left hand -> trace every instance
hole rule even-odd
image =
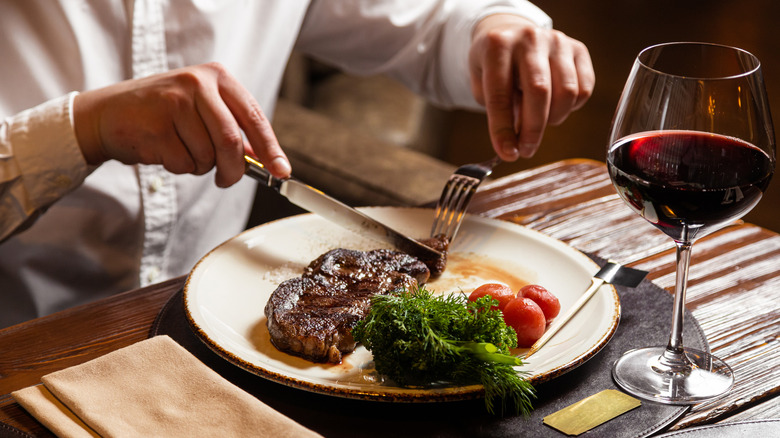
[[[491,142],[498,155],[505,161],[513,161],[520,157],[531,157],[539,148],[546,125],[557,125],[563,122],[571,112],[582,107],[591,95],[595,84],[595,75],[587,47],[581,42],[571,38],[559,31],[543,29],[523,17],[505,14],[496,14],[485,18],[475,27],[469,57],[472,91],[478,103],[486,107]]]

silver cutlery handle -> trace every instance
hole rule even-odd
[[[245,164],[245,174],[274,189],[279,191],[281,182],[278,178],[274,177],[260,162],[253,158],[246,155],[244,156]]]
[[[591,280],[591,285],[586,291],[569,310],[566,314],[557,318],[553,323],[545,332],[541,338],[534,343],[525,356],[526,359],[536,352],[550,340],[573,316],[577,314],[582,307],[587,303],[605,282],[602,278],[593,277]]]

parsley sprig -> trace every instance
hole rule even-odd
[[[523,363],[520,359],[509,354],[509,349],[516,346],[516,333],[506,325],[499,311],[489,309],[494,303],[488,295],[474,302],[469,301],[464,294],[436,295],[422,287],[416,290],[373,296],[369,314],[355,326],[352,332],[354,338],[372,352],[377,372],[391,379],[401,386],[428,386],[441,381],[459,385],[482,384],[485,391],[485,403],[487,412],[504,414],[511,407],[515,413],[528,414],[532,408],[530,400],[534,397],[534,388],[512,367]]]

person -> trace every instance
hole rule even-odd
[[[256,155],[276,177],[290,176],[292,169],[268,122],[288,57],[293,49],[357,75],[388,74],[442,107],[486,110],[492,146],[504,161],[533,155],[547,125],[560,123],[591,96],[595,79],[587,47],[553,28],[550,17],[526,0],[421,0],[409,1],[289,0],[245,1],[81,0],[0,2],[0,55],[3,59],[0,90],[0,271],[0,327],[187,273],[204,253],[243,230],[253,198],[254,183],[243,176],[243,153]]]

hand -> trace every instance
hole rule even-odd
[[[475,27],[469,57],[472,91],[477,101],[486,107],[491,143],[498,154],[504,161],[513,161],[520,157],[531,157],[539,147],[546,125],[556,125],[562,123],[571,112],[582,107],[592,93],[595,83],[595,76],[588,50],[584,44],[567,36],[559,31],[542,29],[522,17],[505,14],[496,14],[485,18]]]
[[[211,63],[176,70],[136,80],[128,80],[101,89],[79,93],[74,102],[74,123],[77,140],[88,163],[96,166],[112,158],[127,164],[161,164],[172,173],[204,174],[216,166],[216,185],[226,187],[238,182],[244,171],[243,154],[256,155],[275,176],[282,178],[290,175],[290,164],[278,143],[269,121],[252,95],[220,64]],[[242,137],[242,131],[246,134],[248,145]]]

